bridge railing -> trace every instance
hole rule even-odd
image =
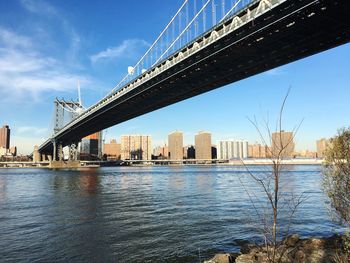
[[[130,82],[136,79],[144,73],[151,70],[155,66],[177,53],[182,49],[205,33],[209,31],[220,22],[249,6],[252,3],[257,1],[255,0],[201,0],[203,1],[193,0],[185,0],[184,2],[160,34],[146,52],[136,64],[128,68],[128,72],[116,86],[111,91],[106,97],[121,89]]]
[[[215,2],[219,2],[220,0],[202,0],[203,6],[191,17],[186,17],[186,20],[183,24],[183,28],[181,27],[182,23],[179,22],[182,13],[186,9],[187,11],[191,1],[186,0],[169,23],[150,47],[137,63],[133,67],[129,67],[129,71],[117,85],[103,98],[98,102],[89,108],[88,110],[99,105],[101,101],[105,101],[107,100],[120,91],[125,91],[125,88],[129,86],[129,84],[135,82],[141,77],[145,76],[157,68],[157,66],[175,55],[186,47],[195,43],[214,28],[224,21],[228,20],[249,6],[261,0],[221,0],[221,6],[222,6],[221,15],[217,16],[215,11],[216,7]],[[192,0],[194,8],[194,10],[197,10],[195,4],[199,0]],[[208,18],[208,12],[212,13],[210,19]],[[179,26],[182,30],[178,29],[174,30],[174,28]],[[230,2],[230,5],[222,4],[226,2]],[[171,41],[169,41],[169,36],[171,30]],[[175,37],[174,32],[178,33],[178,37]],[[228,5],[228,9],[224,7]]]

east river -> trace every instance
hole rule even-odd
[[[254,214],[251,209],[250,192],[264,203],[264,198],[256,184],[251,180],[244,167],[222,166],[202,166],[158,167],[118,167],[72,170],[20,169],[0,169],[0,262],[178,262],[199,262],[209,258],[215,253],[221,251],[239,251],[239,245],[246,241],[259,240],[260,236],[253,224]],[[331,222],[327,206],[327,200],[322,191],[321,166],[290,166],[284,174],[283,191],[296,194],[303,193],[306,199],[300,206],[291,231],[305,237],[310,236],[328,236],[335,232],[341,231],[341,227]],[[252,166],[248,168],[256,175],[263,174],[266,168],[261,166]]]

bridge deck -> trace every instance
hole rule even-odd
[[[350,1],[341,0],[308,0],[280,1],[276,0],[276,6],[261,13],[253,19],[249,19],[246,10],[237,16],[241,19],[230,18],[172,57],[158,65],[131,84],[93,108],[78,120],[74,121],[55,135],[55,139],[65,145],[78,141],[85,136],[141,115],[194,96],[297,60],[349,42],[350,38],[350,25],[348,17],[350,10]],[[52,149],[52,143],[48,141],[39,147],[42,152],[50,153]],[[251,10],[257,10],[259,0],[255,6],[250,7]],[[236,27],[232,31],[232,24],[237,23]]]

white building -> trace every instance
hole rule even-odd
[[[224,140],[226,141],[218,141],[217,146],[217,158],[220,159],[242,158],[247,158],[248,156],[248,142],[246,141]]]
[[[8,149],[1,147],[0,148],[0,156],[4,156],[8,154]]]

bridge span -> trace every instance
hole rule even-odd
[[[83,112],[42,144],[39,148],[40,153],[50,155],[56,160],[62,153],[62,147],[67,146],[74,148],[83,137],[141,115],[231,83],[326,50],[350,42],[350,1],[346,0],[254,0],[244,8],[225,18],[215,26],[167,57],[160,60],[148,70],[144,70],[124,85],[111,93],[103,99]]]

